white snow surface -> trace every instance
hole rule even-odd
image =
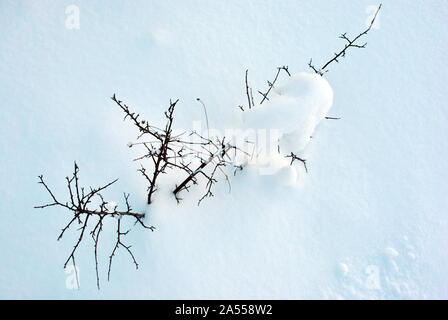
[[[0,191],[0,298],[129,299],[231,299],[246,298],[385,299],[448,298],[448,197],[448,108],[448,68],[443,64],[448,47],[448,38],[445,32],[433,32],[448,29],[448,6],[445,0],[421,1],[385,0],[375,29],[368,33],[366,49],[352,50],[322,78],[309,73],[309,58],[319,67],[345,44],[338,36],[344,31],[353,36],[363,29],[371,14],[372,1],[297,1],[231,0],[223,2],[194,0],[142,1],[20,1],[4,0],[0,2],[0,120]],[[178,205],[170,192],[178,177],[165,177],[151,207],[146,205],[146,182],[137,171],[137,148],[125,146],[138,134],[109,98],[114,94],[155,125],[163,125],[163,113],[171,99],[180,99],[176,112],[175,128],[189,129],[200,120],[205,131],[203,108],[196,99],[205,102],[211,128],[224,132],[227,128],[278,128],[282,154],[294,151],[307,160],[308,174],[298,161],[289,167],[289,159],[274,153],[259,163],[249,163],[242,172],[231,173],[231,191],[223,179],[216,186],[213,196],[196,205],[204,190],[195,185]],[[111,281],[107,283],[107,262],[114,245],[116,219],[105,224],[100,249],[101,290],[97,290],[92,240],[87,237],[77,256],[81,288],[77,291],[66,285],[69,275],[62,267],[78,237],[74,229],[60,241],[55,240],[71,216],[56,207],[42,211],[32,208],[51,199],[36,179],[42,173],[58,198],[67,199],[65,177],[72,172],[74,159],[80,167],[81,184],[95,187],[120,178],[103,196],[124,209],[123,192],[130,193],[133,210],[147,213],[145,222],[158,228],[153,232],[135,226],[127,237],[140,266],[137,271],[124,251],[117,252],[112,269]],[[256,90],[266,90],[266,80],[272,81],[278,66],[288,65],[293,77],[282,74],[269,102],[242,114],[236,106],[246,104],[244,73],[249,68],[249,81],[257,101]],[[66,29],[66,7],[75,4],[80,10],[80,29]],[[275,170],[266,175],[259,170],[274,163]],[[321,120],[328,114],[342,120]]]
[[[116,202],[112,201],[110,201],[105,204],[105,206],[106,212],[111,213],[117,212],[116,211],[117,206]]]
[[[299,152],[303,151],[311,139],[313,133],[319,122],[325,118],[333,102],[333,92],[328,82],[322,77],[316,74],[301,72],[290,77],[283,81],[283,83],[276,84],[272,91],[268,101],[243,113],[244,121],[244,126],[246,130],[251,129],[259,130],[261,129],[278,131],[281,150]]]
[[[259,165],[259,173],[264,175],[278,173],[279,182],[284,185],[294,185],[299,176],[297,170],[303,175],[304,171],[290,165],[290,161],[285,156],[292,152],[296,155],[303,157],[304,150],[311,140],[316,127],[326,116],[333,102],[333,92],[327,80],[314,73],[301,72],[276,82],[271,91],[268,99],[262,104],[247,108],[241,115],[241,130],[236,131],[234,138],[236,146],[246,151],[248,155],[240,154],[237,158],[237,163],[246,161],[251,165]],[[244,141],[250,141],[250,144],[244,144]]]

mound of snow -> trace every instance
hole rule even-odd
[[[113,201],[108,201],[110,202],[106,202],[105,207],[106,211],[109,213],[115,213],[117,208],[117,203]]]
[[[274,87],[267,102],[244,113],[244,127],[247,129],[266,129],[270,131],[278,131],[280,135],[280,145],[283,152],[299,152],[303,150],[309,142],[314,131],[319,122],[324,119],[332,105],[333,101],[333,91],[330,85],[324,78],[316,74],[302,72],[289,77],[284,83]]]
[[[268,101],[243,113],[243,122],[242,127],[245,134],[256,133],[255,157],[250,160],[260,166],[269,166],[270,170],[266,170],[265,174],[271,174],[279,171],[291,162],[283,157],[293,151],[297,155],[301,154],[309,142],[317,125],[327,114],[333,103],[333,90],[327,81],[319,75],[302,72],[285,79],[282,83],[274,86]],[[279,152],[283,161],[279,161]],[[298,176],[294,172],[293,177]]]

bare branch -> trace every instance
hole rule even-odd
[[[308,173],[308,170],[306,164],[306,160],[299,157],[292,152],[291,151],[290,155],[284,157],[289,158],[291,158],[291,161],[290,165],[292,165],[295,160],[297,160],[303,163],[304,167],[306,172]]]
[[[79,168],[75,161],[73,174],[71,178],[66,178],[69,197],[69,201],[65,203],[58,201],[54,194],[45,182],[42,175],[38,177],[39,179],[38,183],[43,185],[49,194],[53,202],[45,205],[37,206],[34,208],[46,208],[52,206],[62,207],[71,213],[72,217],[62,230],[57,240],[61,239],[67,230],[77,221],[81,226],[78,230],[78,238],[70,254],[64,264],[65,269],[70,261],[72,261],[78,282],[78,277],[75,257],[80,245],[84,239],[85,234],[89,228],[89,222],[96,219],[94,226],[90,233],[94,242],[95,267],[97,280],[97,287],[100,288],[100,278],[98,268],[98,251],[100,234],[103,233],[104,219],[109,218],[116,218],[121,219],[126,216],[133,219],[144,227],[153,231],[156,228],[147,226],[142,222],[146,214],[133,212],[129,202],[129,195],[124,195],[126,206],[126,211],[116,211],[117,207],[112,208],[108,207],[108,203],[104,199],[100,192],[106,189],[116,182],[117,179],[98,188],[88,188],[91,190],[86,193],[84,188],[79,186]],[[130,246],[125,246],[121,241],[121,236],[128,234],[119,231],[119,237],[118,241],[130,254],[135,263],[135,258],[130,250]],[[99,209],[94,209],[90,207],[94,196],[98,196],[100,200]]]
[[[248,69],[246,69],[245,76],[246,93],[248,102],[248,108],[251,109],[252,105],[252,103],[250,93],[251,89],[249,88],[248,81]]]
[[[339,120],[342,118],[336,117],[332,117],[326,116],[325,119],[330,120]]]
[[[338,63],[340,61],[337,59],[345,57],[346,53],[349,48],[356,48],[361,49],[366,47],[367,43],[361,44],[362,45],[355,43],[363,36],[368,34],[372,27],[383,4],[380,4],[372,20],[366,30],[365,30],[352,39],[349,38],[345,32],[338,37],[348,42],[344,46],[344,48],[338,52],[334,54],[334,57],[329,60],[319,69],[318,69],[312,65],[312,59],[308,64],[311,69],[316,73],[322,76],[324,73],[328,72],[327,67],[334,62]]]
[[[260,103],[260,106],[265,100],[269,100],[268,97],[269,94],[271,90],[274,86],[276,82],[281,71],[282,70],[283,70],[289,75],[287,76],[291,76],[291,75],[288,69],[288,66],[277,67],[277,72],[275,77],[273,81],[272,82],[268,81],[267,80],[268,86],[268,91],[267,89],[266,93],[263,93],[259,91],[258,91],[263,97],[263,98]]]

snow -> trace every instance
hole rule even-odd
[[[273,140],[274,144],[264,143],[259,143],[255,146],[256,150],[264,155],[278,152],[276,147],[279,143],[282,154],[289,154],[290,152],[301,153],[309,143],[316,127],[326,116],[333,102],[333,92],[328,82],[322,77],[316,74],[301,72],[290,77],[275,85],[269,100],[260,106],[256,106],[251,109],[243,113],[243,126],[246,132],[250,132],[250,130],[265,130],[268,137],[262,141]],[[278,143],[271,136],[273,133],[278,140]],[[272,150],[262,150],[270,148]]]
[[[342,276],[344,277],[348,274],[349,270],[348,266],[344,263],[339,263],[338,266],[339,271]]]
[[[448,46],[446,33],[433,31],[448,29],[448,7],[441,1],[412,2],[384,0],[378,26],[367,35],[367,49],[352,50],[321,79],[309,73],[308,59],[320,66],[344,45],[339,33],[357,34],[371,15],[372,1],[225,1],[114,1],[110,4],[82,0],[74,2],[56,1],[23,2],[6,0],[0,2],[0,101],[0,138],[0,254],[0,298],[64,298],[68,299],[117,298],[186,298],[252,298],[385,299],[448,298],[448,224],[446,191],[448,187],[448,112],[446,107],[448,70],[443,64]],[[261,154],[257,163],[248,162],[243,170],[231,175],[231,192],[223,179],[216,186],[213,197],[196,204],[204,189],[195,185],[178,205],[170,192],[180,177],[165,177],[151,207],[146,206],[146,183],[137,171],[138,148],[126,146],[137,134],[110,99],[114,93],[155,125],[163,125],[163,113],[170,99],[180,99],[176,112],[175,129],[191,130],[199,121],[206,129],[202,101],[206,105],[210,128],[222,134],[226,129],[264,127],[281,136],[281,152],[286,154],[293,149],[307,160],[308,174],[297,160],[291,167],[289,160],[274,152]],[[135,226],[127,238],[139,263],[138,271],[123,251],[115,256],[110,283],[106,281],[108,256],[113,248],[115,231],[112,225],[105,224],[99,256],[102,287],[97,291],[92,241],[84,243],[77,258],[81,288],[73,291],[73,270],[61,268],[77,236],[73,232],[57,242],[58,233],[71,217],[59,209],[36,210],[32,207],[47,202],[48,196],[35,178],[42,173],[59,198],[67,197],[64,177],[71,173],[74,159],[79,164],[81,184],[96,187],[120,178],[104,195],[104,199],[122,199],[123,192],[129,193],[133,210],[147,213],[145,222],[158,228],[153,232]],[[265,90],[277,67],[287,64],[293,76],[281,75],[270,102],[243,114],[237,106],[246,103],[244,73],[249,68],[249,81],[254,90]],[[79,28],[66,28],[68,5],[79,7]],[[336,121],[321,119],[326,115],[342,118]]]
[[[393,248],[389,247],[387,248],[385,248],[384,252],[387,256],[391,258],[396,257],[399,255],[398,251]]]
[[[110,201],[105,204],[105,208],[108,213],[112,213],[116,212],[117,206],[116,202]]]

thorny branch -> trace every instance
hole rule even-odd
[[[330,64],[334,62],[339,62],[339,59],[345,57],[346,53],[349,48],[365,48],[367,43],[360,45],[357,41],[369,32],[372,28],[380,10],[383,5],[380,4],[372,19],[372,20],[366,30],[365,30],[352,39],[348,37],[346,33],[341,34],[340,38],[347,42],[342,50],[337,53],[335,53],[333,58],[328,61],[320,68],[316,68],[313,64],[311,58],[308,65],[314,72],[322,76],[328,71],[327,69]],[[266,92],[257,91],[262,95],[262,99],[260,105],[266,100],[269,100],[268,95],[275,84],[282,69],[290,76],[291,76],[287,66],[277,67],[277,72],[273,81],[272,82],[268,81],[268,88]],[[295,160],[302,162],[305,168],[306,172],[308,172],[306,164],[306,160],[299,157],[292,152],[285,157],[291,158],[291,166]],[[248,85],[248,70],[246,70],[245,83],[246,81],[246,94],[248,101],[249,109],[254,106],[251,102],[249,93],[249,89],[252,90]],[[330,120],[339,120],[339,117],[334,117],[326,116],[325,119]],[[243,111],[245,109],[241,106],[237,106]]]
[[[223,174],[230,186],[229,178],[223,168],[229,165],[234,168],[234,176],[238,170],[243,170],[243,165],[236,165],[232,163],[229,153],[230,149],[245,152],[225,141],[225,137],[221,139],[211,140],[209,135],[206,139],[194,131],[189,136],[195,135],[200,140],[195,142],[185,140],[184,134],[174,136],[172,130],[174,119],[174,112],[178,99],[174,102],[170,101],[170,106],[165,113],[166,123],[163,129],[149,124],[114,95],[111,99],[116,103],[125,114],[124,120],[129,119],[137,128],[139,132],[137,139],[150,138],[151,140],[130,143],[129,147],[140,145],[145,148],[145,153],[134,160],[151,160],[153,168],[151,173],[142,165],[139,171],[149,184],[148,188],[147,203],[151,204],[153,196],[157,189],[157,182],[160,175],[167,173],[168,169],[176,169],[188,175],[173,191],[176,200],[180,201],[179,193],[184,190],[188,191],[190,184],[199,184],[198,176],[205,177],[205,184],[206,192],[199,200],[198,205],[204,198],[213,196],[212,187],[217,181],[216,174],[219,172]],[[154,227],[145,225],[143,221],[145,214],[133,212],[129,203],[129,194],[124,194],[126,206],[126,211],[117,211],[117,205],[110,209],[110,203],[105,202],[101,192],[116,182],[115,180],[101,187],[88,191],[79,186],[78,167],[75,161],[73,177],[66,177],[69,196],[69,200],[61,203],[45,182],[43,176],[39,176],[39,181],[50,195],[52,202],[36,207],[41,209],[55,206],[64,208],[72,214],[72,218],[62,230],[58,238],[59,241],[68,229],[75,223],[81,226],[77,230],[79,234],[71,253],[64,264],[64,269],[71,260],[75,270],[76,278],[79,288],[79,281],[75,256],[80,245],[89,229],[89,222],[95,221],[90,233],[94,243],[94,250],[96,274],[98,290],[100,286],[98,262],[98,249],[100,236],[104,229],[105,218],[116,218],[116,240],[114,248],[109,258],[108,277],[109,281],[113,259],[120,247],[125,248],[137,269],[138,265],[130,245],[124,244],[123,239],[131,230],[122,231],[122,219],[127,216],[145,228],[154,231]],[[342,50],[337,53],[319,69],[314,66],[311,59],[308,65],[314,72],[322,76],[327,72],[328,65],[344,57],[348,48],[366,48],[366,43],[361,45],[356,42],[370,31],[382,6],[380,4],[368,28],[352,39],[348,37],[346,33],[341,34],[340,38],[347,42]],[[269,99],[269,95],[283,69],[291,77],[288,66],[277,67],[277,72],[273,81],[267,81],[268,85],[266,92],[258,91],[262,96],[260,104]],[[249,110],[255,106],[252,90],[248,82],[248,70],[246,70],[245,79],[247,101]],[[297,160],[303,164],[306,172],[308,172],[306,161],[292,152],[285,158],[291,158],[291,165]],[[100,200],[98,209],[91,209],[92,201],[96,195]],[[209,131],[207,112],[205,105],[199,98],[197,99],[203,106]],[[325,117],[326,119],[337,120],[341,118]],[[244,112],[243,105],[239,107]]]
[[[145,214],[133,212],[129,202],[129,195],[125,194],[126,211],[117,211],[117,206],[110,207],[111,203],[105,202],[101,192],[109,187],[117,181],[117,179],[101,187],[95,188],[90,187],[88,191],[79,185],[79,168],[75,161],[74,166],[74,171],[72,177],[66,177],[69,200],[65,202],[59,201],[44,180],[42,175],[39,176],[39,184],[43,185],[46,190],[52,199],[51,203],[34,207],[41,209],[54,206],[61,207],[69,211],[73,215],[72,218],[62,230],[57,240],[60,240],[68,229],[76,222],[81,227],[77,229],[79,236],[70,254],[64,264],[65,269],[71,260],[74,267],[78,288],[79,288],[79,281],[76,263],[75,255],[89,227],[89,222],[96,219],[90,233],[94,242],[94,250],[96,274],[98,290],[100,287],[100,282],[98,266],[98,248],[100,235],[103,230],[105,218],[118,218],[117,235],[117,244],[121,245],[128,251],[137,267],[134,256],[130,250],[130,246],[124,245],[121,241],[121,236],[127,234],[120,231],[120,222],[123,217],[127,217],[131,218],[145,228],[154,231],[154,227],[145,225],[143,221]],[[94,198],[100,201],[97,209],[92,209]],[[116,246],[111,256],[110,260],[108,278],[109,280],[112,258],[118,246]]]
[[[165,113],[166,123],[165,127],[162,129],[152,126],[145,120],[139,120],[140,115],[131,111],[128,106],[121,101],[117,99],[115,93],[111,99],[122,109],[125,114],[124,120],[129,118],[138,129],[140,133],[137,139],[148,136],[156,140],[153,142],[142,142],[147,152],[136,160],[146,159],[150,159],[153,163],[154,168],[151,174],[148,174],[146,169],[142,166],[139,170],[149,184],[148,188],[147,203],[151,204],[154,193],[157,191],[157,180],[161,174],[165,172],[168,167],[176,167],[189,173],[189,169],[187,165],[182,162],[178,163],[175,160],[183,158],[182,151],[185,149],[181,147],[177,152],[172,149],[172,146],[177,143],[182,144],[178,137],[172,135],[172,127],[174,119],[174,112],[178,99],[174,102],[170,101],[170,105],[168,109]],[[130,148],[137,143],[129,144]]]
[[[246,69],[245,77],[246,93],[248,101],[248,108],[251,109],[253,105],[254,106],[255,106],[254,101],[252,94],[252,88],[249,87],[248,82],[248,69]],[[243,110],[244,112],[244,109]]]
[[[334,62],[338,63],[339,61],[338,59],[345,57],[346,51],[350,48],[357,48],[361,49],[366,47],[367,43],[360,45],[356,43],[362,36],[366,35],[371,29],[373,25],[382,6],[382,4],[380,4],[372,20],[367,29],[362,32],[352,39],[349,38],[346,33],[341,34],[339,37],[347,42],[342,50],[337,53],[334,53],[334,57],[328,61],[319,69],[315,67],[312,63],[312,59],[310,59],[308,66],[316,73],[322,76],[324,73],[328,72],[327,68],[330,64]]]
[[[201,175],[207,178],[206,189],[206,193],[199,201],[212,194],[211,189],[213,183],[217,182],[216,174],[219,170],[229,182],[227,174],[221,169],[231,162],[225,158],[228,151],[232,148],[236,150],[235,147],[224,143],[224,138],[215,142],[209,137],[204,137],[195,132],[191,132],[188,136],[184,133],[177,135],[173,135],[174,110],[178,100],[174,102],[170,102],[170,106],[165,113],[166,121],[166,126],[162,129],[152,126],[145,120],[140,120],[140,115],[131,111],[128,106],[114,96],[111,98],[123,111],[125,115],[124,119],[129,118],[138,129],[140,134],[136,140],[142,140],[147,136],[153,140],[133,143],[128,146],[141,145],[145,146],[145,153],[135,160],[140,160],[149,159],[152,164],[152,172],[142,165],[139,171],[148,182],[148,195],[147,202],[151,205],[153,195],[157,190],[157,182],[161,174],[168,173],[168,170],[177,170],[184,174],[188,177],[174,188],[173,194],[178,202],[182,199],[178,195],[183,189],[188,191],[190,183],[198,184],[197,176]],[[199,98],[197,99],[203,106],[206,114],[205,104]],[[214,166],[210,173],[206,170],[213,165]],[[191,140],[192,135],[197,140]],[[208,117],[206,116],[207,124],[208,129]]]
[[[293,164],[295,160],[297,160],[303,163],[304,167],[306,172],[308,173],[307,165],[306,164],[306,160],[299,157],[292,152],[291,151],[290,155],[284,156],[287,158],[291,158],[291,164],[290,162],[291,166]]]
[[[265,100],[269,100],[268,97],[268,95],[275,84],[282,69],[283,70],[289,75],[287,76],[291,76],[291,75],[288,69],[288,66],[283,66],[281,67],[277,67],[277,72],[275,77],[273,81],[271,83],[269,80],[267,81],[268,85],[268,88],[266,92],[264,93],[260,91],[258,91],[263,97],[260,103],[260,106]]]
[[[268,80],[267,82],[268,86],[268,88],[266,92],[262,92],[258,89],[258,93],[263,97],[259,104],[262,105],[265,100],[269,100],[268,96],[271,90],[274,86],[278,78],[281,71],[283,70],[289,75],[287,76],[291,76],[290,72],[289,71],[288,66],[280,66],[282,67],[277,67],[277,72],[273,81],[272,82]],[[248,104],[248,108],[250,109],[255,106],[254,99],[252,93],[252,88],[249,86],[248,81],[248,69],[246,69],[245,76],[245,81],[246,93]],[[242,105],[238,105],[238,107],[241,111],[245,111]]]
[[[189,186],[188,185],[191,181],[193,184],[197,184],[197,178],[200,174],[207,179],[206,187],[206,192],[201,198],[198,202],[198,206],[204,198],[213,196],[213,193],[211,191],[213,184],[217,182],[216,175],[218,169],[224,176],[229,183],[229,179],[227,175],[222,169],[221,167],[224,167],[231,163],[226,158],[230,149],[238,150],[237,148],[231,144],[225,143],[224,138],[221,140],[218,139],[216,143],[210,140],[210,144],[214,149],[214,151],[209,151],[209,157],[205,160],[201,159],[201,164],[183,181],[174,189],[173,193],[175,196],[177,201],[181,200],[178,195],[182,190],[188,190]],[[214,165],[211,173],[206,173],[205,168],[210,164]]]

